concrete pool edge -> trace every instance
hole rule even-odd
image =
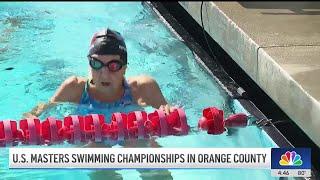
[[[215,64],[218,62],[212,63],[212,59],[193,39],[182,27],[177,21],[176,19],[172,17],[168,11],[163,7],[161,3],[155,2],[151,2],[151,6],[155,9],[160,12],[161,16],[168,22],[164,24],[171,25],[173,30],[184,31],[183,33],[180,32],[180,35],[188,47],[198,54],[201,54],[201,59],[207,67],[212,73],[218,81],[231,97],[238,99],[241,103],[250,113],[255,114],[262,118],[267,118],[250,100],[248,100],[237,91],[239,87],[232,78],[225,73],[224,69],[220,67],[219,64],[217,68]],[[272,123],[262,128],[276,143],[280,147],[293,147],[289,141],[285,138],[275,126]]]
[[[246,32],[242,29],[230,18],[226,12],[213,2],[205,2],[204,6],[203,19],[204,28],[208,33],[256,83],[262,88],[285,113],[302,129],[319,147],[320,145],[320,137],[317,132],[316,127],[319,127],[319,119],[317,114],[320,114],[320,103],[313,97],[294,79],[277,63],[276,59],[267,52],[265,47],[260,45]],[[200,2],[178,2],[200,25]],[[283,90],[290,90],[291,93],[287,93]],[[305,108],[303,107],[310,107],[310,109]],[[231,9],[235,11],[238,9]]]

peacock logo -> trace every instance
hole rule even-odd
[[[303,163],[302,159],[301,161],[301,156],[294,151],[290,152],[291,151],[287,151],[286,153],[281,156],[281,160],[279,162],[280,165],[283,166],[301,166]]]

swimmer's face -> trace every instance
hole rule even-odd
[[[123,65],[121,69],[114,68],[117,70],[115,71],[111,68],[117,65],[116,63],[108,66],[103,66],[103,67],[99,69],[95,69],[91,67],[90,67],[92,78],[93,83],[95,84],[96,88],[103,91],[116,90],[121,86],[124,78],[124,76],[126,69],[126,65]],[[123,60],[120,59],[120,55],[98,55],[95,54],[91,55],[92,58],[100,61],[105,65],[109,63],[110,65],[110,62],[119,61],[123,63]]]

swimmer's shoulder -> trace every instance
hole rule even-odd
[[[134,98],[137,103],[138,104],[143,106],[148,105],[157,106],[158,102],[163,102],[163,96],[155,79],[150,76],[146,75],[138,75],[140,76],[135,76],[127,78],[127,81],[131,90],[133,98]]]
[[[85,84],[87,80],[87,78],[75,76],[70,76],[63,82],[57,90],[53,97],[52,97],[50,101],[53,102],[68,102],[79,103]]]
[[[154,78],[150,77],[152,76],[144,75],[139,75],[137,76],[128,77],[127,80],[127,81],[131,89],[131,90],[135,91],[133,90],[140,90],[146,86],[152,86],[157,84],[157,83]]]

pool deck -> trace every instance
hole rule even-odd
[[[236,62],[273,100],[316,144],[320,147],[320,66],[320,2],[204,2],[203,7],[203,22],[205,29],[208,33]],[[186,11],[201,25],[200,12],[201,2],[179,2]]]

